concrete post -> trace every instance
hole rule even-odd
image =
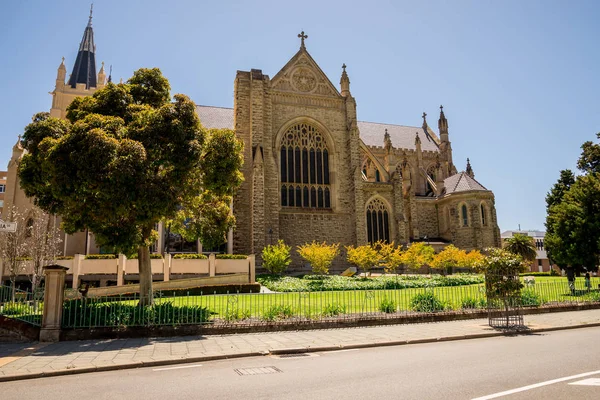
[[[79,286],[79,276],[81,271],[82,263],[85,257],[84,255],[80,254],[75,254],[73,259],[72,266],[72,288],[76,290]]]
[[[45,280],[44,306],[42,319],[42,323],[39,340],[42,342],[59,342],[63,307],[65,275],[68,268],[57,265],[51,265],[44,268]]]
[[[166,254],[163,260],[163,280],[166,282],[170,281],[170,277],[171,261],[172,259],[171,254]]]
[[[214,253],[210,253],[208,257],[209,267],[209,275],[210,277],[214,277],[216,273],[216,258]]]
[[[127,258],[124,254],[120,254],[118,255],[117,276],[117,286],[123,286],[124,284],[124,277],[126,265]]]
[[[255,255],[253,254],[248,256],[249,266],[249,283],[255,283]]]

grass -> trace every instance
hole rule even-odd
[[[194,295],[158,298],[154,301],[160,306],[170,302],[173,307],[185,309],[196,307],[209,310],[211,320],[217,319],[230,322],[248,320],[266,321],[327,318],[348,315],[369,315],[387,313],[417,311],[442,311],[485,309],[486,303],[484,284],[474,284],[461,286],[378,290],[334,290],[314,292],[293,292],[257,294],[207,294],[200,296]],[[585,291],[584,279],[577,279],[575,289],[572,293],[565,277],[536,277],[536,284],[524,286],[522,297],[524,307],[535,307],[547,304],[600,301],[600,293],[597,289],[590,292]],[[137,300],[124,300],[120,303],[130,306],[137,305]],[[592,287],[597,287],[600,278],[592,278]],[[431,303],[436,307],[423,307]],[[104,303],[100,304],[116,303],[113,301]]]

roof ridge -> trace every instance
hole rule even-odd
[[[196,104],[196,107],[202,107],[211,108],[215,108],[226,109],[233,110],[233,107],[226,107],[218,106],[202,105]]]
[[[361,122],[374,124],[385,125],[394,126],[411,128],[422,129],[422,127],[412,126],[396,124],[386,123],[381,122],[377,122],[365,121],[357,120],[357,122]]]

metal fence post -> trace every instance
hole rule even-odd
[[[44,268],[45,280],[44,306],[39,340],[42,342],[55,342],[59,341],[60,335],[64,295],[64,289],[65,275],[68,268],[57,265],[51,265]]]

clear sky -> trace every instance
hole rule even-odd
[[[159,67],[170,81],[174,93],[186,93],[199,105],[233,107],[233,82],[236,71],[256,68],[273,77],[298,50],[300,30],[307,32],[306,48],[337,87],[343,62],[347,64],[352,93],[357,102],[359,120],[406,125],[421,126],[423,110],[429,114],[428,123],[437,130],[438,105],[443,104],[448,119],[455,164],[462,171],[469,156],[477,179],[495,194],[500,229],[544,229],[545,195],[563,168],[575,168],[581,144],[600,131],[599,74],[600,1],[509,0],[438,1],[291,1],[95,0],[93,22],[98,60],[113,66],[113,80],[128,79],[137,67]],[[0,169],[6,168],[14,142],[34,113],[49,110],[57,69],[63,55],[70,74],[89,13],[89,3],[81,0],[31,1],[3,1],[0,5],[0,121]]]

